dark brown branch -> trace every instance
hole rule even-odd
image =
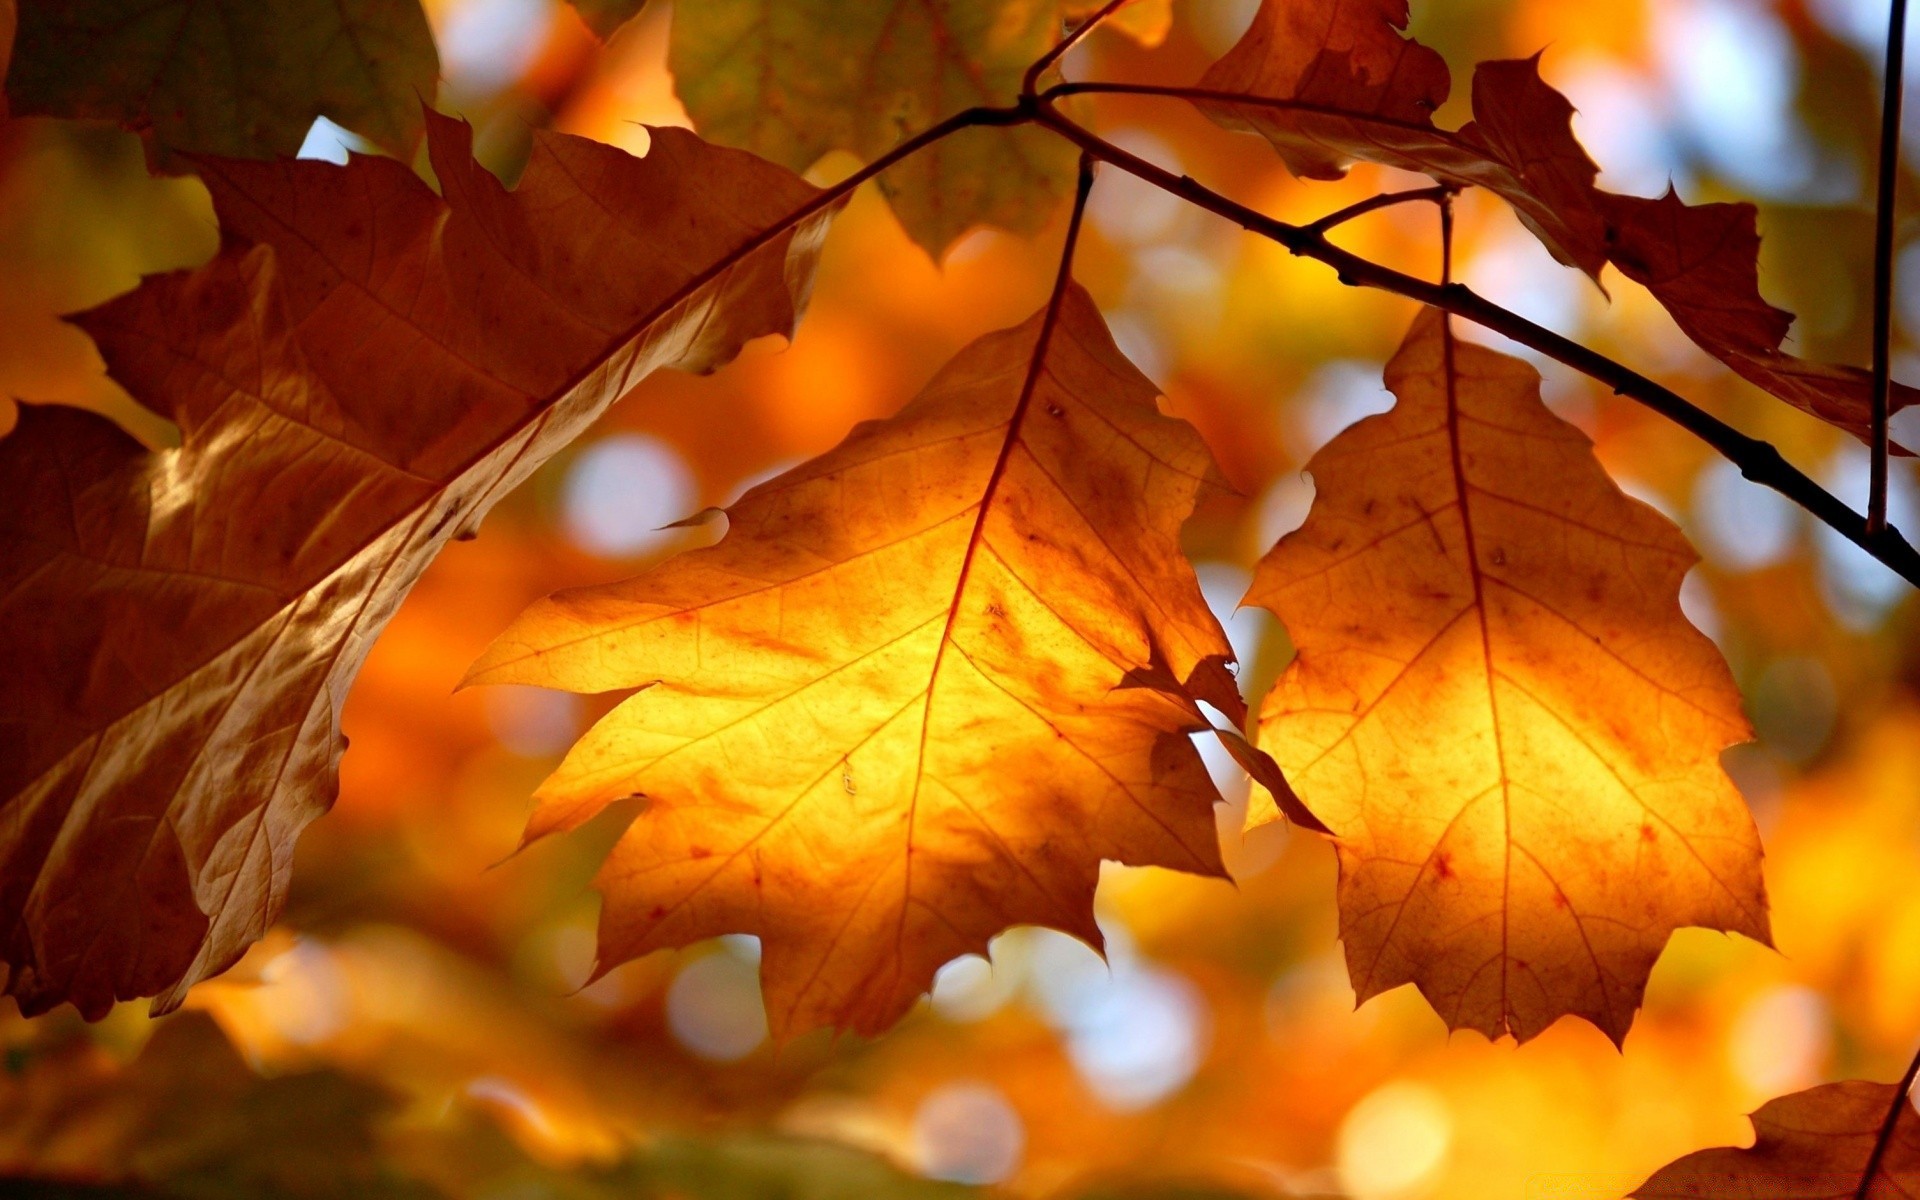
[[[1027,68],[1022,80],[1020,95],[1031,98],[1037,89],[1039,79],[1046,69],[1060,59],[1109,16],[1131,0],[1109,0],[1102,7],[1069,33]]]
[[[1447,183],[1430,187],[1378,194],[1350,205],[1320,218],[1303,227],[1307,230],[1322,234],[1349,221],[1372,212],[1404,203],[1430,200],[1440,204],[1457,190]]]
[[[1917,1052],[1895,1088],[1895,1095],[1879,1131],[1859,1183],[1854,1193],[1854,1200],[1867,1200],[1871,1194],[1873,1181],[1878,1174],[1894,1139],[1901,1116],[1911,1105],[1910,1095],[1920,1071],[1920,1051]]]
[[[1749,437],[1667,389],[1627,367],[1489,301],[1460,284],[1428,282],[1352,254],[1328,242],[1321,233],[1274,219],[1230,199],[1185,176],[1177,176],[1108,142],[1058,113],[1042,96],[1033,119],[1070,140],[1091,155],[1304,256],[1333,266],[1342,282],[1396,293],[1466,318],[1610,386],[1616,392],[1650,408],[1692,432],[1740,468],[1745,477],[1780,492],[1916,586],[1920,586],[1920,555],[1889,525],[1869,530],[1865,518],[1792,466],[1770,443]]]
[[[1907,0],[1892,0],[1886,49],[1875,218],[1871,416],[1870,420],[1871,476],[1867,521],[1869,530],[1883,529],[1886,522],[1891,371],[1891,307],[1894,216],[1899,160]]]

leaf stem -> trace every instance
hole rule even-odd
[[[1870,438],[1871,470],[1867,523],[1870,532],[1886,527],[1891,369],[1891,296],[1895,203],[1899,164],[1907,0],[1892,0],[1885,57],[1875,220]]]
[[[1295,252],[1333,267],[1343,283],[1390,291],[1467,318],[1610,386],[1617,393],[1647,406],[1693,433],[1740,468],[1744,477],[1779,491],[1914,585],[1920,587],[1920,554],[1889,526],[1869,530],[1866,519],[1786,461],[1774,445],[1746,435],[1632,369],[1487,300],[1458,283],[1434,283],[1405,274],[1334,246],[1320,233],[1271,218],[1209,189],[1187,176],[1177,176],[1110,143],[1058,113],[1040,96],[1033,119],[1099,159]]]
[[[1869,1200],[1873,1183],[1892,1144],[1902,1113],[1912,1106],[1911,1095],[1917,1077],[1920,1077],[1920,1050],[1915,1055],[1895,1088],[1895,1096],[1877,1136],[1860,1181],[1853,1194],[1853,1200]]]
[[[1027,68],[1022,80],[1020,95],[1024,98],[1035,96],[1040,75],[1068,52],[1101,23],[1131,0],[1109,0],[1102,7],[1070,32]]]
[[[1321,234],[1356,218],[1381,209],[1409,202],[1429,200],[1444,204],[1448,202],[1456,190],[1452,185],[1440,184],[1429,187],[1378,194],[1345,207],[1318,219],[1303,227],[1308,231]]]

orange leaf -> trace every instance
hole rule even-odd
[[[534,684],[586,692],[641,688],[584,737],[542,789],[528,837],[577,826],[615,800],[640,793],[649,803],[601,869],[600,970],[646,952],[735,931],[763,937],[762,980],[776,1037],[827,1024],[873,1034],[900,1018],[942,965],[1016,923],[1046,924],[1100,945],[1091,905],[1100,859],[1221,874],[1211,808],[1217,795],[1186,734],[1205,727],[1191,696],[1241,717],[1224,638],[1178,548],[1178,529],[1213,472],[1206,448],[1192,428],[1157,412],[1155,389],[1119,354],[1086,293],[1072,286],[1032,320],[969,345],[896,418],[861,425],[836,449],[748,492],[731,510],[728,537],[625,582],[560,593],[530,608],[474,666],[471,682]]]
[[[1847,1081],[1817,1087],[1770,1101],[1751,1117],[1758,1138],[1750,1149],[1718,1148],[1693,1153],[1663,1168],[1631,1195],[1639,1200],[1699,1200],[1736,1196],[1751,1200],[1829,1200],[1858,1197],[1862,1200],[1900,1200],[1920,1193],[1920,1125],[1909,1099],[1894,1085],[1860,1081]],[[1884,1142],[1878,1163],[1872,1163],[1876,1146]]]
[[[1437,310],[1423,311],[1386,372],[1398,405],[1343,432],[1308,463],[1319,491],[1307,522],[1262,561],[1247,599],[1281,615],[1299,653],[1263,706],[1259,735],[1305,803],[1338,834],[1340,919],[1350,973],[1360,999],[1413,981],[1450,1026],[1530,1039],[1563,1014],[1582,1015],[1620,1042],[1642,997],[1647,974],[1673,928],[1693,924],[1769,939],[1757,832],[1717,755],[1751,735],[1720,654],[1680,613],[1677,589],[1696,557],[1672,524],[1610,483],[1583,435],[1545,410],[1531,366],[1455,340]]]
[[[821,211],[791,233],[753,240],[819,194],[784,170],[677,130],[658,130],[644,160],[580,138],[540,134],[520,189],[509,194],[471,158],[467,126],[429,114],[432,155],[444,201],[395,161],[360,157],[344,168],[313,162],[203,161],[229,245],[203,269],[162,276],[82,318],[120,383],[182,428],[182,446],[149,454],[98,416],[30,407],[0,449],[10,499],[0,513],[0,797],[0,916],[8,989],[30,1013],[67,1000],[96,1017],[115,1000],[157,994],[156,1011],[175,1007],[191,983],[227,968],[280,912],[296,835],[333,801],[341,703],[370,643],[434,553],[639,379],[661,365],[706,369],[732,356],[747,338],[792,328],[827,214]]]

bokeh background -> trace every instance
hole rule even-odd
[[[231,974],[193,990],[184,1015],[153,1023],[136,1003],[89,1027],[70,1013],[0,1017],[0,1169],[108,1180],[200,1156],[277,1154],[226,1179],[311,1192],[345,1162],[463,1196],[640,1194],[619,1167],[686,1140],[790,1133],[865,1148],[915,1174],[1046,1196],[1181,1180],[1250,1195],[1342,1195],[1364,1200],[1618,1195],[1682,1152],[1750,1139],[1743,1115],[1768,1098],[1834,1077],[1894,1078],[1920,1035],[1920,612],[1903,582],[1657,417],[1543,361],[1548,403],[1592,435],[1616,480],[1684,526],[1704,557],[1687,582],[1686,611],[1733,663],[1760,739],[1726,757],[1765,835],[1778,951],[1714,933],[1682,931],[1660,962],[1623,1053],[1592,1028],[1566,1020],[1523,1049],[1447,1031],[1409,988],[1355,1009],[1335,936],[1332,853],[1319,839],[1273,826],[1242,835],[1235,804],[1219,815],[1234,884],[1110,866],[1099,891],[1108,962],[1067,936],[1022,928],[942,972],[930,1001],[879,1040],[812,1035],[777,1050],[766,1042],[752,938],[728,939],[623,965],[587,988],[597,902],[587,883],[617,819],[515,852],[532,789],[603,706],[533,689],[453,690],[466,665],[524,604],[555,588],[622,577],[713,534],[658,528],[837,442],[854,422],[894,412],[958,347],[1039,307],[1061,229],[1032,240],[976,231],[936,268],[868,189],[834,226],[810,312],[793,344],[758,344],[717,376],[656,375],[437,561],[377,646],[346,708],[347,753],[338,805],[304,836],[284,923]],[[1459,123],[1472,62],[1533,53],[1581,111],[1575,126],[1613,190],[1759,203],[1765,295],[1799,314],[1790,348],[1813,357],[1864,363],[1882,0],[1431,0],[1415,7],[1413,32],[1449,56],[1458,84],[1442,123]],[[1303,518],[1314,489],[1301,464],[1343,426],[1388,404],[1379,373],[1414,314],[1407,300],[1341,286],[1330,273],[1109,171],[1097,181],[1079,268],[1126,351],[1204,433],[1241,496],[1197,516],[1188,545],[1258,698],[1290,653],[1276,621],[1235,607],[1256,557]],[[158,446],[172,433],[105,378],[87,338],[57,317],[212,253],[218,233],[198,182],[148,177],[136,138],[110,128],[34,119],[0,123],[0,398],[93,406]],[[671,5],[660,1],[603,47],[558,0],[428,0],[446,76],[440,106],[474,121],[484,162],[511,181],[536,128],[557,128],[644,152],[648,125],[686,124],[664,63]],[[1761,437],[1857,506],[1865,502],[1863,447],[1752,389],[1692,347],[1644,292],[1609,272],[1610,297],[1553,261],[1496,200],[1471,193],[1460,204],[1458,276],[1496,300],[1613,355]],[[1108,98],[1089,117],[1123,146],[1287,219],[1307,219],[1415,178],[1362,166],[1344,183],[1294,182],[1256,138],[1225,134],[1174,101]],[[1066,61],[1069,77],[1187,83],[1245,27],[1252,0],[1176,0],[1173,30],[1152,50],[1104,31]],[[1338,240],[1364,254],[1426,274],[1438,265],[1434,210],[1409,204],[1344,227]],[[1920,375],[1920,226],[1901,222],[1896,375]],[[1920,496],[1910,464],[1895,464],[1894,523],[1920,533]],[[340,159],[356,140],[321,120],[302,153]],[[1240,804],[1246,781],[1219,762],[1223,790]],[[857,165],[831,156],[813,172],[823,182]]]

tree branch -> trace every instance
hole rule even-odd
[[[1875,218],[1871,416],[1870,421],[1871,475],[1867,522],[1870,531],[1885,528],[1888,484],[1888,455],[1891,373],[1891,296],[1895,198],[1899,161],[1906,9],[1906,0],[1892,0],[1886,49]]]
[[[1032,97],[1037,90],[1038,80],[1048,67],[1060,59],[1109,16],[1131,0],[1109,0],[1105,4],[1030,65],[1023,76],[1020,93],[1023,98]]]
[[[1893,1141],[1902,1113],[1911,1106],[1910,1094],[1920,1073],[1920,1051],[1918,1051],[1895,1088],[1895,1096],[1879,1131],[1859,1183],[1854,1193],[1853,1200],[1868,1200],[1872,1193],[1872,1184]]]
[[[1920,555],[1890,525],[1869,529],[1866,519],[1790,464],[1771,443],[1749,437],[1667,389],[1623,365],[1481,297],[1463,285],[1430,283],[1353,254],[1329,243],[1320,232],[1276,220],[1201,185],[1190,177],[1177,176],[1108,142],[1058,113],[1047,101],[1047,94],[1037,98],[1034,120],[1078,145],[1084,152],[1302,255],[1332,266],[1343,283],[1368,286],[1402,295],[1473,321],[1610,386],[1616,392],[1650,408],[1692,432],[1740,468],[1745,477],[1782,493],[1915,586],[1920,586]]]
[[[1443,204],[1457,190],[1452,185],[1440,184],[1431,187],[1376,194],[1320,218],[1303,227],[1308,231],[1322,234],[1349,221],[1372,212],[1404,203],[1428,200]]]

